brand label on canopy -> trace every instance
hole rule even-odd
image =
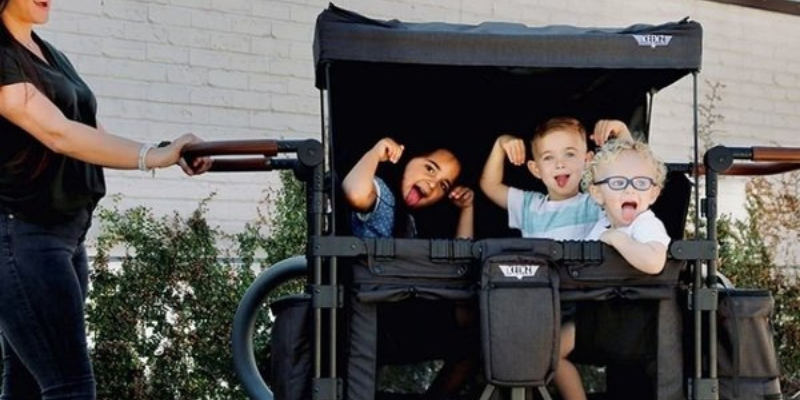
[[[650,35],[631,35],[636,39],[638,46],[648,46],[654,48],[661,46],[668,46],[672,38],[672,35],[658,35],[652,34]]]

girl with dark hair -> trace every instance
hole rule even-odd
[[[442,148],[406,158],[406,162],[400,163],[406,147],[389,138],[383,138],[367,151],[349,172],[342,183],[345,198],[352,208],[351,227],[354,236],[369,238],[388,238],[393,237],[414,238],[418,236],[414,216],[417,211],[429,208],[447,198],[460,209],[455,234],[456,238],[469,239],[473,238],[473,206],[474,192],[467,187],[456,185],[462,166],[452,151]],[[475,321],[475,306],[468,303],[449,304],[426,301],[412,301],[387,309],[382,326],[387,328],[380,334],[387,338],[386,343],[395,343],[406,355],[421,353],[417,358],[443,357],[445,362],[427,391],[425,399],[436,400],[451,398],[459,393],[477,369],[477,333]],[[411,320],[418,321],[426,316],[431,323],[421,326],[402,322]],[[382,170],[382,177],[377,176],[379,165],[387,163],[397,167]],[[439,218],[433,223],[442,223]]]
[[[398,164],[406,148],[390,138],[384,138],[374,145],[352,168],[343,181],[343,191],[346,199],[354,211],[351,223],[354,235],[362,237],[417,237],[412,212],[434,205],[447,196],[461,211],[455,233],[456,238],[473,238],[473,191],[467,187],[454,185],[461,171],[461,163],[450,150],[440,148],[427,153],[412,157],[397,171],[393,180],[390,176],[385,180],[377,176],[378,167],[383,163]]]
[[[105,193],[103,167],[148,170],[178,164],[189,175],[202,173],[210,167],[210,159],[197,159],[189,165],[179,157],[183,146],[201,141],[192,134],[185,134],[158,147],[129,140],[109,133],[96,121],[96,98],[65,56],[33,31],[33,27],[48,21],[52,0],[0,0],[0,143],[0,307],[0,327],[4,366],[2,399],[95,399],[95,381],[88,353],[84,317],[84,307],[88,282],[88,263],[83,243],[94,207]]]

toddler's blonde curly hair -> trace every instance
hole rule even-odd
[[[603,145],[594,156],[592,160],[588,165],[582,176],[581,187],[586,193],[597,178],[597,170],[599,166],[608,164],[612,162],[624,151],[634,151],[644,159],[652,163],[655,174],[653,178],[656,186],[663,188],[666,179],[667,171],[666,165],[657,157],[654,154],[648,144],[640,141],[632,140],[611,140]]]

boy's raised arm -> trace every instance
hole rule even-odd
[[[507,210],[508,186],[502,183],[504,172],[504,164],[506,157],[513,164],[518,166],[524,164],[525,160],[525,147],[524,143],[521,139],[508,135],[501,135],[495,142],[483,170],[480,180],[480,186],[485,195],[497,205]]]
[[[346,199],[352,208],[360,212],[367,212],[372,208],[376,200],[377,196],[376,190],[373,182],[378,165],[382,162],[388,161],[393,163],[397,163],[403,153],[404,147],[390,138],[383,138],[373,148],[366,152],[350,171],[343,181],[342,188]]]

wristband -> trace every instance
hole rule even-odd
[[[138,169],[141,171],[148,171],[151,169],[146,166],[146,157],[149,150],[154,147],[153,144],[148,143],[144,143],[141,147],[139,152],[138,161]]]

